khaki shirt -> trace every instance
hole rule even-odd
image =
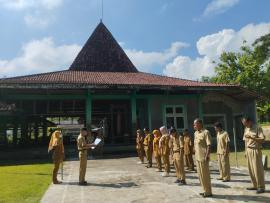
[[[226,150],[227,150],[228,144],[230,141],[228,133],[225,131],[220,131],[222,132],[218,132],[217,135],[217,154],[225,154]]]
[[[152,143],[153,145],[152,141],[153,143],[152,133],[151,135],[150,133],[146,135],[144,139],[144,142],[143,143],[145,147],[150,147],[148,148],[152,147]]]
[[[139,149],[143,149],[143,147],[144,137],[142,136],[137,136],[136,141],[136,148]]]
[[[79,135],[77,139],[77,147],[79,151],[85,151],[87,150],[83,148],[86,147],[87,144],[84,136],[80,135]]]
[[[187,155],[192,154],[193,152],[193,146],[191,137],[188,135],[189,136],[184,136],[184,154]]]
[[[201,131],[196,131],[194,134],[194,143],[195,153],[195,157],[197,161],[204,161],[207,151],[207,147],[211,145],[211,136],[208,130],[204,129],[199,130]]]
[[[153,151],[155,156],[160,155],[159,148],[159,141],[161,137],[159,136],[157,137],[155,137],[153,141]]]
[[[251,148],[260,149],[262,148],[261,144],[257,142],[252,139],[248,138],[246,138],[247,135],[255,138],[260,138],[265,139],[265,136],[261,127],[258,127],[255,125],[250,128],[247,128],[246,126],[244,133],[243,139],[245,142],[246,147]]]
[[[161,152],[162,155],[166,155],[165,156],[170,154],[170,137],[167,133],[166,135],[162,135],[161,139],[160,137],[159,145]]]
[[[183,148],[184,146],[183,141],[183,137],[178,135],[174,136],[176,137],[172,136],[172,144],[173,152],[180,152],[180,148]]]

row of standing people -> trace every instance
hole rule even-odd
[[[170,155],[172,156],[177,178],[176,183],[186,185],[184,163],[185,162],[188,170],[194,170],[193,154],[195,154],[195,158],[198,176],[204,191],[199,194],[205,197],[212,197],[212,190],[209,166],[211,142],[211,136],[208,130],[203,127],[203,121],[200,119],[194,119],[194,141],[193,143],[190,133],[186,130],[181,134],[177,133],[176,129],[172,128],[168,131],[165,125],[158,130],[156,129],[151,133],[146,127],[143,132],[139,129],[137,132],[136,146],[140,162],[138,163],[144,163],[144,154],[147,160],[147,167],[152,168],[152,156],[154,155],[157,165],[157,171],[162,172],[162,161],[164,166],[164,172],[161,176],[168,177],[170,172]],[[264,174],[262,162],[261,145],[264,141],[265,137],[261,128],[254,124],[250,118],[246,117],[241,120],[245,128],[243,139],[245,143],[245,156],[247,159],[248,167],[253,187],[247,188],[247,190],[255,190],[259,193],[263,193],[265,191]],[[214,125],[217,138],[217,157],[220,176],[218,179],[228,183],[231,179],[230,171],[229,150],[230,141],[229,135],[223,128],[221,123],[217,122]]]

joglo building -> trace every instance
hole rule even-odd
[[[234,128],[239,140],[242,135],[242,127],[240,120],[243,115],[248,115],[256,120],[255,104],[257,95],[237,85],[217,84],[187,80],[147,73],[139,71],[130,60],[104,24],[100,22],[73,62],[67,70],[0,79],[0,143],[5,142],[10,135],[14,145],[24,142],[38,142],[47,140],[50,127],[67,123],[74,125],[83,125],[90,127],[103,125],[103,131],[105,138],[105,145],[127,145],[134,144],[136,135],[136,129],[147,127],[151,129],[158,128],[163,125],[176,127],[180,132],[186,128],[193,132],[193,120],[198,117],[203,119],[205,126],[213,133],[213,123],[219,121],[223,123],[224,127],[232,137]]]

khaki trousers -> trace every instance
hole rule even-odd
[[[80,167],[79,172],[79,181],[80,183],[85,181],[85,177],[87,164],[87,151],[83,151],[79,152]]]
[[[197,169],[200,182],[203,188],[205,194],[207,195],[211,195],[212,193],[211,183],[210,174],[209,165],[209,161],[197,161]]]
[[[170,171],[170,155],[169,154],[167,155],[162,155],[162,159],[164,164],[164,168],[165,172],[169,173]]]
[[[185,162],[188,169],[194,170],[194,165],[193,156],[191,153],[187,155],[185,155]]]
[[[141,148],[137,148],[137,153],[139,158],[141,162],[144,162],[144,150]]]
[[[220,175],[220,178],[224,180],[230,180],[230,169],[229,154],[226,155],[222,154],[217,154],[218,163]]]
[[[53,175],[52,179],[53,183],[56,183],[57,181],[57,176],[59,168],[61,161],[62,160],[54,160],[54,164]]]
[[[262,154],[260,149],[255,149],[247,148],[246,153],[246,154],[248,165],[249,172],[254,188],[261,189],[265,189],[264,172],[262,161]]]
[[[173,154],[174,165],[175,167],[177,179],[181,180],[185,180],[184,162],[183,154],[179,152],[177,152]]]
[[[157,168],[160,170],[162,170],[162,166],[161,157],[160,155],[155,155],[156,165],[157,163]]]
[[[150,149],[147,145],[147,147],[144,147],[146,158],[148,162],[148,165],[151,166],[152,166],[152,152],[151,147]]]

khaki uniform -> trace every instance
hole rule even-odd
[[[157,168],[161,171],[162,170],[161,155],[159,148],[159,142],[161,137],[159,136],[158,136],[154,138],[153,143],[153,153],[157,164]]]
[[[261,148],[262,148],[261,144],[249,138],[246,138],[246,136],[250,136],[256,138],[260,138],[265,139],[265,135],[263,133],[262,128],[255,126],[251,127],[253,128],[245,128],[243,140],[245,141],[246,150],[245,154],[247,159],[249,172],[254,188],[261,189],[265,189],[264,171],[262,161],[262,155]]]
[[[169,173],[170,171],[170,137],[167,133],[166,135],[162,135],[162,137],[160,139],[159,145],[162,158],[164,165],[165,172]]]
[[[185,135],[184,138],[184,150],[185,162],[188,169],[193,170],[194,170],[193,152],[193,146],[191,137],[189,135]]]
[[[212,193],[211,183],[209,165],[209,160],[205,160],[205,158],[207,151],[207,147],[211,145],[211,137],[209,131],[205,129],[201,129],[200,131],[196,131],[194,135],[194,141],[195,157],[197,165],[197,169],[200,182],[206,195],[211,195]]]
[[[217,157],[219,168],[220,174],[220,178],[224,180],[230,180],[230,167],[229,156],[229,152],[227,152],[229,143],[230,141],[228,133],[226,131],[222,131],[217,133]]]
[[[172,137],[172,142],[173,148],[172,146],[173,152],[173,159],[176,172],[176,175],[179,180],[185,180],[184,162],[184,150],[183,137],[177,134],[176,137]]]
[[[64,156],[64,149],[63,140],[60,136],[61,133],[59,131],[55,131],[52,135],[50,141],[48,149],[48,151],[54,150],[53,151],[52,157],[54,165],[53,172],[52,181],[57,184],[58,183],[57,176],[58,171],[61,163],[63,162]]]
[[[153,135],[149,133],[149,134],[146,135],[144,139],[144,142],[143,142],[145,154],[148,162],[148,166],[152,167],[152,162],[153,146]]]
[[[137,153],[139,158],[142,163],[144,162],[144,146],[143,144],[144,140],[143,136],[138,136],[137,134],[136,143],[136,147]]]
[[[85,181],[85,177],[87,164],[87,149],[84,149],[84,146],[85,148],[87,144],[84,136],[80,135],[79,135],[77,139],[77,146],[79,153],[80,166],[79,173],[79,182],[81,183]]]

